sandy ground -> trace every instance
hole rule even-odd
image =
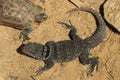
[[[109,30],[107,26],[106,31],[106,37],[103,42],[93,49],[91,50],[90,54],[92,54],[92,56],[98,56],[99,58],[100,63],[99,64],[99,68],[98,72],[96,71],[93,72],[94,75],[91,77],[87,77],[86,74],[89,67],[89,65],[83,65],[79,63],[78,59],[76,59],[70,62],[65,63],[64,62],[62,67],[59,63],[55,63],[54,67],[40,75],[33,78],[30,76],[35,74],[33,73],[40,67],[44,66],[44,63],[41,61],[39,61],[17,53],[16,50],[20,45],[23,42],[19,38],[20,31],[9,27],[4,26],[0,26],[0,76],[0,80],[120,80],[120,36]],[[68,23],[69,23],[68,20],[71,20],[72,24],[75,25],[76,29],[77,29],[77,33],[80,37],[84,39],[84,38],[88,37],[95,31],[96,27],[94,19],[91,14],[84,12],[74,12],[70,15],[65,13],[69,10],[70,10],[75,7],[75,6],[71,4],[68,0],[46,0],[45,4],[41,4],[39,0],[31,0],[36,4],[40,4],[45,8],[45,12],[48,14],[49,18],[44,22],[30,34],[31,40],[29,41],[34,42],[36,42],[44,44],[48,41],[53,40],[53,41],[57,41],[69,39],[68,34],[69,30],[65,29],[66,28],[60,27],[63,25],[57,24],[57,22],[62,21]],[[114,25],[118,26],[119,28],[120,16],[120,12],[119,0],[108,0],[108,1],[105,5],[105,15],[108,20]],[[104,0],[80,0],[85,4],[88,6],[97,10],[99,9],[99,7],[103,1]],[[119,10],[114,10],[114,8]],[[86,5],[81,5],[81,6],[85,6]]]

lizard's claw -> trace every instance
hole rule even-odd
[[[92,73],[94,70],[95,67],[97,72],[98,70],[98,65],[99,61],[98,63],[98,58],[99,57],[95,58],[94,62],[92,63],[90,67],[88,73],[87,71],[87,76],[92,76]]]
[[[71,24],[69,24],[62,22],[56,22],[63,25],[64,25],[66,26],[61,26],[68,29],[73,29],[74,27],[69,19],[69,23]]]

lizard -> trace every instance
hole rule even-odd
[[[64,40],[56,42],[52,41],[49,41],[44,45],[40,43],[30,42],[26,44],[23,44],[17,49],[18,53],[21,53],[28,56],[38,60],[43,60],[45,64],[44,67],[40,68],[37,72],[38,74],[48,70],[53,67],[56,62],[58,63],[67,62],[71,61],[77,58],[79,58],[79,62],[84,65],[90,64],[90,67],[87,73],[87,75],[92,75],[92,73],[96,67],[96,71],[98,69],[99,59],[100,58],[96,57],[89,58],[89,54],[90,50],[91,49],[95,47],[100,43],[102,42],[105,37],[105,35],[106,25],[104,20],[100,14],[95,10],[91,8],[85,7],[79,7],[81,8],[76,8],[70,11],[85,11],[90,13],[94,16],[97,23],[97,28],[95,32],[89,37],[85,39],[80,38],[76,33],[77,33],[77,31],[75,27],[71,24],[69,24],[62,22],[57,22],[60,24],[64,25],[65,28],[70,29],[69,34],[69,36],[70,40]]]

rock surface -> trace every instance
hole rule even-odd
[[[34,76],[35,80],[88,80],[119,80],[120,78],[120,36],[115,34],[107,28],[106,33],[106,37],[105,39],[100,45],[93,49],[91,51],[92,56],[98,56],[99,58],[100,63],[99,64],[99,68],[98,72],[94,71],[94,75],[91,77],[87,77],[86,74],[89,65],[83,65],[79,63],[78,59],[75,60],[70,62],[64,63],[63,62],[63,66],[57,63],[53,68],[49,70],[38,76]],[[83,39],[89,36],[95,31],[96,27],[94,18],[88,13],[84,12],[74,12],[71,14],[66,14],[67,11],[72,9],[76,7],[67,1],[69,0],[46,0],[45,4],[41,3],[40,0],[31,0],[34,2],[39,5],[40,4],[42,4],[45,8],[46,13],[48,14],[49,18],[44,22],[30,34],[31,39],[30,41],[44,44],[48,41],[52,40],[57,41],[69,39],[68,34],[69,30],[63,28],[62,25],[56,23],[59,21],[62,21],[68,23],[70,19],[72,23],[77,29],[79,37],[80,35]],[[35,60],[26,56],[18,54],[16,50],[20,45],[23,41],[19,39],[19,35],[20,31],[8,27],[2,26],[0,26],[0,76],[0,80],[34,80],[34,79],[30,76],[35,74],[34,73],[39,67],[44,65],[42,61]],[[114,25],[119,26],[120,22],[119,15],[118,5],[119,0],[108,0],[108,1],[105,5],[105,15],[108,20]],[[89,6],[97,10],[99,9],[99,4],[100,6],[103,1],[104,0],[99,0],[99,2],[96,2],[96,0],[84,0],[83,4],[84,3],[85,3]],[[112,6],[114,5],[113,9],[106,8]],[[111,16],[106,16],[109,15]]]
[[[120,19],[120,4],[119,6],[120,2],[119,0],[108,0],[105,4],[104,6],[105,12],[106,13],[105,16],[108,22],[109,22],[114,25],[115,28],[120,31],[120,21],[119,23]]]

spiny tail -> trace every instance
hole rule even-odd
[[[91,13],[94,17],[96,19],[97,27],[96,31],[89,37],[83,40],[87,43],[88,43],[88,47],[90,48],[94,48],[95,47],[100,43],[102,42],[105,36],[105,32],[106,28],[105,30],[106,26],[106,25],[104,20],[100,14],[95,10],[91,8],[85,7],[79,7],[81,8],[76,8],[69,11],[69,12],[76,11],[85,11]]]

